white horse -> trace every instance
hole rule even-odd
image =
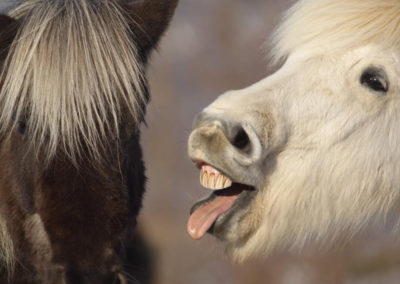
[[[400,0],[300,0],[288,12],[283,22],[275,33],[273,54],[275,61],[285,60],[283,66],[274,74],[243,90],[227,92],[200,113],[194,124],[194,129],[189,139],[189,155],[201,171],[200,179],[203,186],[214,191],[211,195],[194,206],[188,224],[188,233],[195,239],[200,239],[208,231],[221,240],[237,259],[242,260],[258,254],[265,254],[279,247],[286,246],[300,247],[311,239],[327,244],[358,233],[372,221],[384,219],[390,211],[399,216],[400,186]]]

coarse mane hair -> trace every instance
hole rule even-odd
[[[19,119],[26,119],[26,130],[34,151],[40,150],[47,155],[46,160],[50,161],[61,147],[74,163],[83,155],[87,155],[95,161],[100,159],[102,149],[111,141],[118,139],[120,122],[127,118],[127,112],[137,123],[141,116],[141,106],[145,101],[143,87],[143,72],[138,60],[138,55],[127,20],[129,16],[121,9],[116,0],[100,1],[90,1],[73,0],[65,1],[43,0],[28,0],[10,12],[10,16],[20,21],[20,27],[16,39],[12,44],[1,75],[3,85],[0,95],[0,130],[3,134],[11,128],[17,127]]]
[[[0,12],[0,249],[0,283],[114,283],[149,282],[152,277],[152,258],[146,242],[136,230],[137,217],[143,205],[146,177],[142,151],[140,126],[143,122],[150,94],[145,70],[152,55],[172,19],[179,0],[14,0],[15,8],[5,14]]]
[[[396,0],[381,0],[379,1],[371,0],[300,0],[289,10],[273,36],[273,48],[272,55],[275,61],[278,61],[285,58],[296,49],[303,48],[311,51],[318,50],[342,50],[357,47],[376,42],[380,45],[384,45],[390,47],[394,46],[400,48],[400,1]]]

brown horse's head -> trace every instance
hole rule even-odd
[[[145,70],[150,52],[154,49],[170,21],[178,0],[155,1],[81,0],[56,1],[50,0],[26,0],[7,15],[0,15],[0,57],[1,63],[0,98],[0,210],[2,248],[6,264],[12,267],[16,256],[19,270],[12,281],[28,281],[33,277],[45,283],[88,283],[111,283],[124,268],[127,242],[141,203],[145,180],[140,148],[138,126],[143,120],[149,98]]]

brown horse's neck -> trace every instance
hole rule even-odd
[[[15,152],[24,153],[18,146],[23,146],[20,137],[13,136],[10,140],[3,142],[0,158],[13,160],[7,168],[0,168],[0,197],[9,201],[1,208],[4,215],[16,217],[8,225],[15,247],[28,246],[30,250],[16,251],[16,258],[24,260],[22,265],[39,274],[35,276],[23,271],[24,277],[39,277],[43,279],[57,279],[64,276],[70,279],[76,278],[77,283],[81,282],[78,275],[82,275],[81,271],[88,271],[98,275],[106,273],[113,274],[124,268],[118,248],[122,240],[126,239],[133,229],[137,212],[140,208],[144,185],[143,166],[141,162],[141,154],[137,135],[120,147],[119,154],[113,157],[107,157],[108,167],[100,172],[86,162],[77,168],[67,159],[57,159],[48,170],[42,171],[34,159],[24,155],[11,157],[8,153]],[[24,166],[17,168],[21,159],[25,161]]]

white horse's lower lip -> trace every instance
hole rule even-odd
[[[191,211],[191,215],[188,221],[187,230],[190,236],[194,239],[200,239],[208,232],[212,229],[216,221],[227,212],[231,210],[242,193],[244,191],[252,190],[252,187],[242,184],[233,182],[219,171],[210,165],[202,163],[197,166],[201,169],[200,174],[200,182],[205,188],[214,190],[214,193],[206,199],[195,204]]]
[[[213,194],[207,199],[196,204],[193,208],[187,224],[187,229],[188,233],[193,239],[197,240],[202,238],[212,227],[218,218],[231,209],[233,205],[241,193],[242,191],[229,190],[230,194],[219,195]]]

